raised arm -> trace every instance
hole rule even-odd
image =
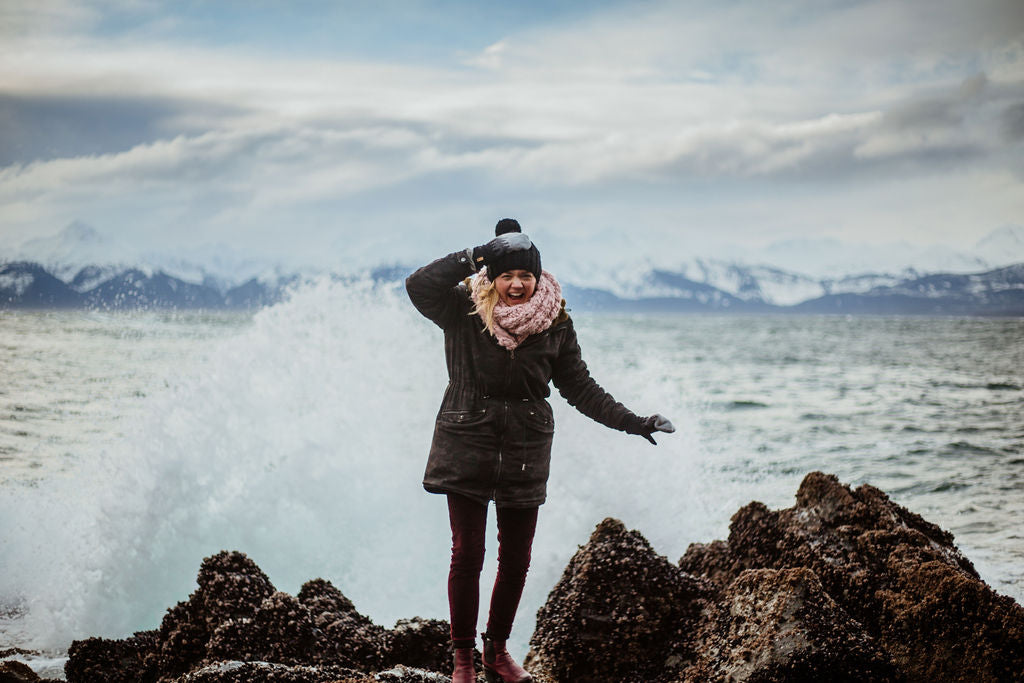
[[[411,301],[418,311],[443,329],[451,326],[463,312],[466,299],[465,292],[460,291],[459,284],[475,271],[472,261],[472,248],[462,251],[454,252],[418,269],[406,279],[406,289]]]
[[[462,311],[466,294],[458,289],[458,284],[478,269],[487,265],[491,260],[513,251],[530,249],[532,243],[527,235],[516,232],[502,234],[484,245],[449,254],[419,269],[406,279],[406,289],[414,306],[426,317],[444,329],[452,325]]]

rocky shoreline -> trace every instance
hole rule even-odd
[[[540,611],[525,664],[539,681],[908,681],[1024,681],[1024,607],[987,586],[954,544],[952,535],[889,499],[883,491],[865,484],[852,491],[834,476],[813,471],[801,483],[794,507],[773,511],[754,501],[733,515],[728,540],[692,545],[676,564],[655,552],[641,534],[612,519],[603,520],[570,562]],[[242,552],[222,552],[203,561],[193,595],[167,611],[160,628],[119,640],[91,638],[73,643],[65,670],[69,683],[227,683],[368,683],[372,681],[445,682],[451,667],[447,622],[412,618],[385,629],[359,613],[337,588],[320,578],[306,583],[295,597],[275,590],[267,576]],[[0,663],[0,682],[41,680],[27,668],[11,660]]]

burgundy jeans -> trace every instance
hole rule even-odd
[[[476,639],[476,624],[479,607],[479,579],[484,560],[487,505],[456,494],[447,494],[452,534],[452,555],[448,582],[451,634],[454,647],[473,647]],[[523,509],[496,507],[498,534],[498,570],[491,597],[487,629],[488,636],[495,640],[506,640],[509,636],[523,589],[529,565],[538,512],[537,507]]]

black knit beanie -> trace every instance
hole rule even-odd
[[[539,281],[542,271],[540,254],[535,244],[527,250],[512,251],[488,261],[487,266],[488,278],[492,280],[499,275],[507,271],[520,269],[530,271]],[[503,218],[495,226],[495,236],[511,232],[522,232],[521,226],[515,219]]]

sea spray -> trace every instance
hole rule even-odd
[[[416,313],[402,292],[386,287],[324,279],[295,292],[288,301],[257,313],[250,325],[151,390],[141,419],[114,443],[99,437],[69,476],[50,478],[31,488],[9,489],[0,502],[0,596],[18,615],[4,624],[5,638],[22,646],[61,650],[73,639],[96,635],[115,637],[158,626],[163,610],[189,595],[200,559],[225,547],[250,553],[280,588],[294,593],[305,580],[321,575],[337,584],[362,611],[386,626],[405,616],[447,617],[445,586],[450,541],[443,499],[423,492],[420,483],[435,414],[446,382],[441,331]],[[532,568],[514,636],[515,646],[523,651],[537,610],[575,549],[600,519],[612,514],[645,531],[661,552],[677,557],[689,541],[719,533],[733,495],[707,499],[688,396],[666,348],[648,349],[627,326],[610,336],[598,318],[580,325],[581,342],[595,378],[639,413],[661,412],[674,420],[680,432],[661,436],[656,449],[637,437],[611,431],[579,415],[556,395],[553,400],[557,425],[548,503],[542,508]],[[492,540],[482,584],[485,596],[494,574]]]

